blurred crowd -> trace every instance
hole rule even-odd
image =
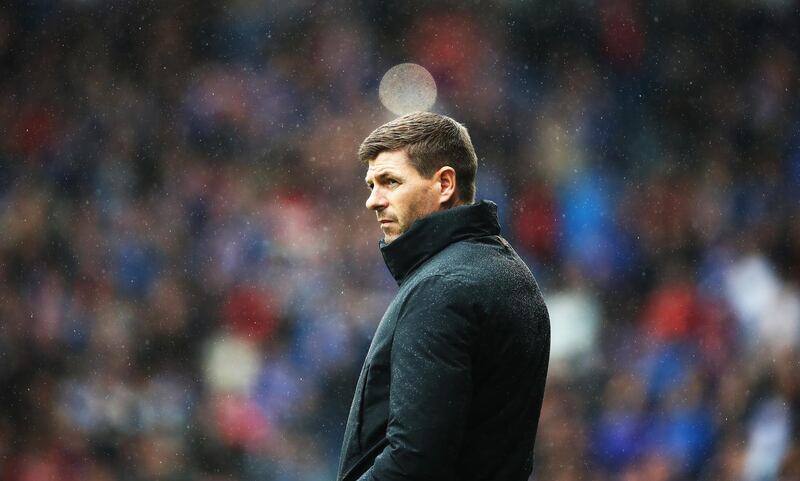
[[[378,252],[379,227],[364,205],[367,193],[355,150],[369,131],[393,117],[378,101],[378,83],[386,69],[410,61],[429,68],[439,86],[435,110],[466,124],[479,155],[478,196],[498,202],[504,234],[527,261],[545,294],[552,322],[551,366],[535,451],[534,480],[800,481],[800,8],[795,0],[642,3],[624,0],[545,2],[410,2],[233,0],[229,2],[13,0],[0,6],[0,479],[11,481],[250,481],[318,481],[334,479],[346,417],[360,366],[377,322],[397,289]]]

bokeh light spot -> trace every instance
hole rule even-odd
[[[429,110],[436,101],[437,91],[435,80],[428,70],[419,65],[411,63],[403,63],[393,67],[384,74],[379,87],[379,99],[385,107],[396,115],[403,115],[414,111]]]

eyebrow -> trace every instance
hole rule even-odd
[[[390,170],[383,170],[374,175],[372,178],[377,179],[382,179],[388,177],[393,177],[400,178],[400,176],[394,172]],[[370,181],[370,177],[367,177],[364,179],[366,184],[369,185]]]

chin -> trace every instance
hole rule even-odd
[[[384,241],[387,245],[388,244],[392,242],[398,238],[402,233],[403,232],[392,232],[390,233],[384,233]]]
[[[398,220],[381,227],[381,229],[384,235],[384,242],[388,244],[394,241],[402,235],[407,229],[404,224],[401,224]]]

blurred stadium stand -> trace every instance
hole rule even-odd
[[[793,0],[635,2],[631,0],[500,2],[234,1],[226,2],[13,0],[0,6],[0,479],[10,481],[219,480],[320,481],[333,479],[354,382],[374,328],[395,289],[377,250],[379,230],[363,204],[367,194],[355,152],[362,138],[392,116],[378,103],[377,86],[383,73],[397,63],[413,61],[429,69],[439,85],[436,109],[468,125],[480,158],[478,196],[500,204],[504,232],[531,266],[550,304],[553,329],[552,363],[535,455],[535,476],[538,480],[757,481],[800,480],[800,6]]]

